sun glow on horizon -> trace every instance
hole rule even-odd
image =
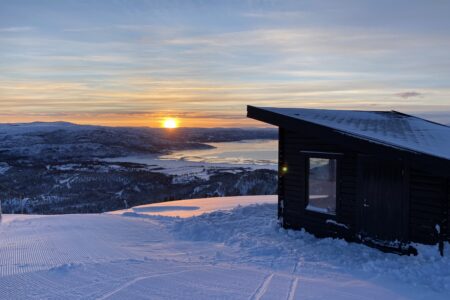
[[[163,123],[163,127],[166,128],[171,129],[176,128],[178,127],[178,123],[179,123],[177,119],[173,118],[168,118],[164,119]]]

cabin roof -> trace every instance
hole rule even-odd
[[[330,128],[355,137],[384,145],[438,157],[450,160],[450,127],[420,118],[394,111],[365,111],[292,108],[255,107],[256,109],[281,116],[297,119]]]

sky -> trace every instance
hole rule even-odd
[[[415,1],[355,0],[329,1],[244,1],[186,0],[182,1],[112,0],[0,0],[0,122],[63,121],[118,126],[158,126],[165,117],[177,117],[182,127],[226,127],[265,126],[259,122],[245,118],[246,105],[335,109],[396,110],[417,115],[443,123],[450,124],[450,0]]]

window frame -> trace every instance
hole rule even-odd
[[[340,171],[341,159],[343,154],[334,152],[314,151],[300,151],[305,157],[305,196],[304,211],[310,214],[324,216],[328,218],[336,218],[338,214],[340,209],[339,205],[340,201]],[[309,194],[310,160],[311,158],[328,159],[332,159],[336,160],[336,195],[335,212],[334,214],[321,212],[308,209],[307,208],[309,204]]]

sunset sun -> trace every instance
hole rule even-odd
[[[163,122],[163,127],[166,128],[177,128],[178,126],[178,120],[173,118],[166,118]]]

